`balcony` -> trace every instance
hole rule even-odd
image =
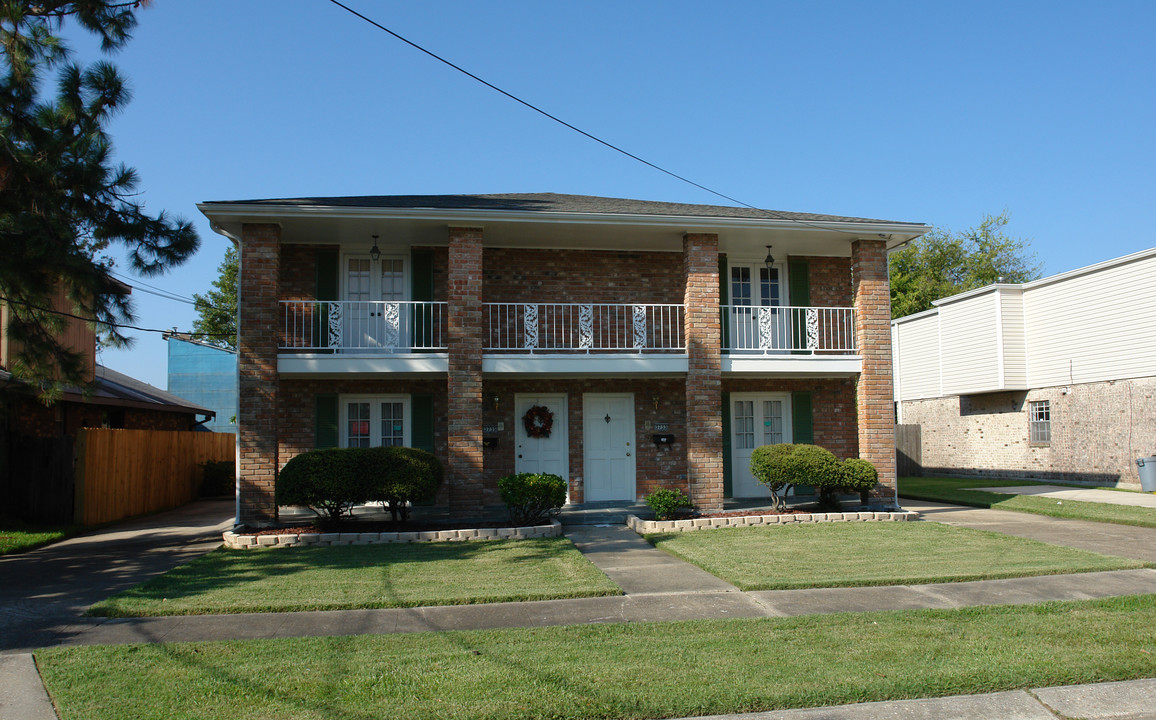
[[[621,353],[636,354],[685,352],[683,306],[671,304],[575,304],[553,303],[486,303],[484,310],[488,334],[485,349],[487,353],[551,354],[556,353]]]
[[[282,301],[283,319],[279,347],[281,351],[308,353],[398,353],[447,351],[444,320],[446,302],[382,301]]]
[[[721,307],[723,348],[733,353],[768,354],[857,355],[853,308],[769,306],[746,306],[726,305]]]

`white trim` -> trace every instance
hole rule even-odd
[[[851,356],[827,356],[753,355],[747,356],[730,354],[721,356],[721,370],[724,375],[756,377],[795,378],[813,378],[851,376],[862,372],[862,357],[857,355]]]
[[[1002,303],[1002,294],[998,290],[992,294],[995,305],[996,347],[997,379],[997,388],[1001,390],[1007,389],[1004,346]]]
[[[371,431],[370,435],[371,447],[378,447],[372,443],[375,436],[380,442],[380,434],[372,432],[373,416],[373,407],[384,402],[400,402],[403,406],[403,429],[402,445],[410,448],[412,441],[412,423],[411,396],[407,394],[364,394],[351,393],[338,395],[338,411],[339,447],[348,447],[348,414],[347,409],[349,404],[365,402],[371,405]],[[380,422],[381,418],[377,416],[376,421]]]
[[[616,355],[612,356],[586,355],[532,355],[483,354],[482,373],[506,374],[517,373],[533,374],[552,373],[575,377],[603,375],[644,374],[664,373],[669,374],[687,373],[688,368],[687,354]]]
[[[341,376],[355,374],[373,375],[387,373],[395,377],[399,374],[448,373],[448,353],[414,353],[407,354],[350,355],[342,354],[284,354],[278,356],[278,374],[283,377],[317,377],[324,374]]]

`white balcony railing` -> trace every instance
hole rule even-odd
[[[854,308],[723,305],[722,310],[722,323],[723,347],[734,353],[765,353],[855,354]]]
[[[390,352],[443,351],[447,349],[444,328],[445,302],[385,301],[282,301],[283,320],[279,349],[305,352],[328,351],[386,351]]]
[[[619,352],[624,353],[647,353],[680,352],[685,350],[683,305],[670,304],[593,304],[571,303],[487,303],[484,310],[488,329],[485,351],[490,352],[549,353],[570,352],[593,353]]]

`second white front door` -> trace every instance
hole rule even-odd
[[[515,398],[516,409],[515,430],[516,445],[515,472],[520,473],[551,473],[568,480],[569,454],[566,394],[520,395]],[[550,426],[548,436],[538,429],[538,436],[532,436],[526,428],[523,419],[533,407],[543,407],[550,415]]]
[[[790,419],[790,395],[783,393],[732,393],[731,401],[732,496],[736,498],[769,497],[770,493],[767,487],[756,479],[750,470],[751,454],[755,448],[764,445],[792,442]]]
[[[585,502],[610,501],[635,501],[635,458],[636,457],[633,394],[588,394],[583,396]]]

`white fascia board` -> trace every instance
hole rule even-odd
[[[1103,270],[1156,256],[1156,247],[1080,268],[1025,283],[1021,287],[1026,290],[1066,280],[1083,275],[1098,272]]]
[[[862,373],[862,356],[739,356],[731,355],[722,357],[721,370],[724,375],[748,377],[777,377],[810,378],[847,377]]]
[[[939,310],[936,308],[930,308],[930,309],[902,317],[891,320],[891,325],[894,326],[934,316],[938,314]]]
[[[288,217],[371,218],[383,219],[434,220],[450,223],[456,222],[483,225],[488,221],[552,224],[631,225],[657,227],[668,227],[690,231],[736,228],[792,229],[801,231],[840,232],[859,237],[887,235],[888,246],[901,244],[929,232],[932,226],[907,223],[846,222],[773,218],[734,218],[703,216],[661,215],[641,215],[528,211],[380,208],[355,207],[262,205],[199,203],[197,208],[216,224],[226,217],[235,222],[244,222],[250,219],[271,220]]]
[[[443,374],[448,372],[448,355],[444,353],[414,353],[408,354],[347,355],[343,354],[302,354],[282,355],[278,356],[278,373],[283,376],[313,377],[319,374],[338,375],[363,374]]]
[[[482,367],[483,373],[500,374],[546,374],[571,377],[671,374],[685,374],[688,369],[688,360],[686,355],[607,356],[587,355],[519,355],[487,354],[483,357]]]

